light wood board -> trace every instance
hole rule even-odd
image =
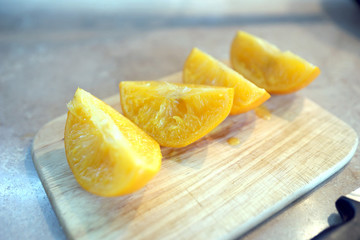
[[[280,96],[274,96],[264,104],[271,112],[271,118],[267,120],[257,117],[253,111],[236,116],[230,116],[213,131],[202,139],[184,148],[162,148],[163,159],[161,172],[140,191],[133,194],[121,197],[109,198],[98,197],[83,190],[76,182],[67,164],[64,149],[63,137],[66,115],[59,117],[45,125],[34,138],[32,155],[35,166],[52,205],[65,232],[70,239],[229,239],[241,235],[312,189],[342,168],[352,157],[356,149],[358,141],[356,132],[346,124],[310,100],[295,94]],[[104,100],[120,111],[119,95]],[[234,136],[241,142],[237,145],[229,145],[226,140]],[[161,80],[179,81],[179,73]]]

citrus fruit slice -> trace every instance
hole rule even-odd
[[[189,55],[185,63],[183,70],[183,83],[192,83],[209,85],[222,86],[234,88],[234,96],[233,105],[230,114],[238,114],[246,112],[255,108],[265,102],[270,96],[264,89],[260,88],[229,67],[205,53],[196,48],[194,48]]]
[[[159,144],[124,116],[108,105],[82,89],[77,89],[73,99],[67,105],[69,110],[66,123],[64,136],[65,150],[68,163],[78,183],[86,190],[94,194],[102,196],[117,196],[131,193],[141,188],[159,171],[161,163],[161,153]]]
[[[119,84],[122,110],[125,116],[131,120],[156,140],[161,146],[172,147],[183,147],[192,143],[204,136],[208,133],[224,120],[229,115],[233,100],[233,89],[229,88],[186,84],[179,84],[155,81],[124,81]]]
[[[244,32],[239,31],[232,42],[230,54],[230,61],[233,68],[238,72],[258,86],[265,89],[270,93],[281,94],[291,93],[305,87],[313,81],[320,73],[320,69],[310,63],[289,51],[282,52],[275,46],[269,43],[264,40]]]

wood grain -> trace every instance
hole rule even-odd
[[[74,239],[228,239],[241,235],[318,185],[343,167],[351,158],[355,151],[358,141],[357,135],[352,128],[307,98],[292,93],[292,95],[274,96],[264,105],[271,111],[271,118],[267,120],[257,117],[253,111],[236,116],[230,116],[212,132],[200,140],[184,148],[162,148],[163,159],[162,168],[158,175],[140,191],[123,197],[109,198],[98,197],[83,190],[76,182],[68,166],[64,151],[63,134],[66,116],[61,116],[45,125],[35,137],[32,150],[34,164],[55,211],[68,237]],[[120,111],[119,95],[104,100]],[[240,144],[232,146],[226,142],[231,137],[239,138]],[[180,74],[174,74],[161,80],[178,81]]]

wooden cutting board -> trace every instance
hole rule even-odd
[[[64,149],[63,137],[66,115],[59,117],[45,125],[37,134],[33,143],[33,160],[40,178],[58,218],[68,237],[73,239],[229,239],[241,235],[315,187],[343,167],[352,157],[356,149],[358,141],[356,132],[346,124],[310,100],[295,94],[280,96],[274,96],[264,104],[272,112],[269,120],[257,117],[253,111],[237,116],[230,116],[213,131],[202,139],[184,148],[162,148],[163,159],[162,168],[158,175],[141,190],[133,194],[121,197],[109,198],[98,197],[83,190],[76,182],[67,164]],[[120,111],[119,95],[104,100]],[[174,74],[161,80],[176,81],[180,80],[180,74]],[[226,141],[233,136],[239,140],[239,144],[231,145]]]

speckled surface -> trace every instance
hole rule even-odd
[[[24,0],[8,1],[0,0],[0,136],[0,239],[66,239],[59,224],[32,163],[31,152],[32,139],[43,124],[66,112],[66,105],[79,85],[102,99],[117,93],[119,80],[154,79],[179,71],[192,47],[196,46],[221,59],[227,59],[231,40],[238,29],[244,30],[262,37],[284,49],[289,49],[320,67],[322,71],[320,77],[305,89],[297,93],[308,97],[350,125],[359,133],[360,127],[359,83],[360,69],[360,8],[352,1],[329,0],[317,1],[247,1],[151,1],[141,1],[136,3],[129,1],[107,1],[100,4],[95,1],[81,1],[76,4],[69,0],[58,3],[47,1]],[[355,189],[360,185],[360,157],[358,149],[351,162],[340,172],[320,186],[247,234],[243,239],[307,239],[339,219],[334,204],[338,197]]]

